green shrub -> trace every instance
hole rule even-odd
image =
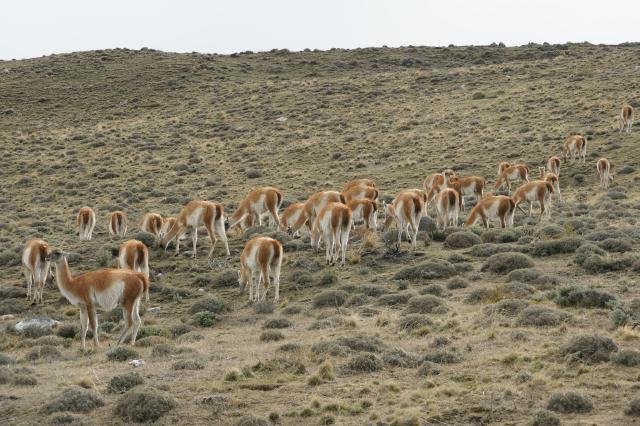
[[[123,395],[117,404],[116,409],[116,413],[126,421],[142,423],[154,422],[176,407],[177,405],[173,397],[170,395],[152,388],[134,388]]]
[[[504,243],[517,242],[521,235],[514,229],[503,229],[495,228],[493,229],[489,229],[482,233],[481,237],[482,243]]]
[[[568,319],[568,315],[561,311],[541,306],[531,306],[520,312],[516,323],[521,326],[528,326],[545,327],[556,326]]]
[[[554,414],[546,410],[540,410],[535,413],[532,421],[530,426],[560,426],[561,422],[559,418]]]
[[[627,237],[626,233],[620,230],[616,229],[606,229],[602,230],[599,230],[588,233],[584,238],[591,241],[603,241],[610,238],[616,238],[623,239]]]
[[[438,297],[431,295],[423,295],[421,296],[415,296],[409,299],[407,309],[406,307],[406,312],[410,314],[413,313],[422,314],[441,313],[445,313],[448,309],[444,300]]]
[[[457,351],[445,349],[438,349],[426,354],[423,359],[423,362],[427,361],[438,364],[451,364],[458,363],[462,362],[463,358]]]
[[[415,294],[411,292],[399,292],[401,293],[386,294],[379,297],[376,302],[380,306],[394,306],[403,305],[407,303]]]
[[[194,328],[186,324],[179,324],[172,326],[170,329],[171,337],[176,338],[190,332],[194,330]]]
[[[151,336],[171,337],[170,331],[166,329],[157,326],[149,325],[145,325],[140,328],[137,335],[137,339],[142,339]]]
[[[283,333],[277,330],[265,330],[260,336],[260,341],[265,342],[279,341],[284,339],[285,337]]]
[[[606,308],[611,303],[615,301],[615,298],[612,294],[589,288],[579,287],[566,287],[558,290],[555,299],[556,303],[561,306],[566,307],[600,308]]]
[[[526,308],[528,307],[529,303],[523,300],[515,299],[503,299],[493,305],[487,307],[487,313],[494,313],[502,315],[508,317],[514,317]]]
[[[401,331],[405,331],[410,332],[429,326],[433,326],[433,322],[427,315],[421,314],[408,314],[399,319],[398,327]]]
[[[611,361],[616,364],[631,367],[640,366],[640,351],[627,349],[629,350],[622,350],[616,353],[611,356]]]
[[[199,359],[191,359],[189,360],[180,360],[175,362],[172,366],[172,370],[203,370],[206,365],[206,361]]]
[[[340,290],[326,290],[314,296],[313,303],[314,307],[318,308],[323,307],[338,307],[343,305],[347,299],[348,295],[346,291]]]
[[[234,287],[238,286],[238,275],[236,270],[232,270],[228,269],[223,271],[216,275],[212,282],[213,287],[215,288]]]
[[[373,372],[381,370],[383,367],[383,362],[379,357],[372,353],[365,352],[356,355],[349,359],[346,365],[346,370],[353,372]]]
[[[408,352],[400,348],[395,347],[382,353],[382,359],[385,364],[395,367],[408,368],[413,368],[417,367],[420,362],[419,358],[415,355]]]
[[[626,252],[632,250],[632,246],[631,242],[626,239],[620,238],[607,238],[607,239],[597,242],[597,246],[611,253],[621,253]]]
[[[430,361],[423,361],[417,372],[418,376],[423,377],[434,376],[439,375],[441,371],[437,364]]]
[[[120,375],[115,376],[111,378],[107,387],[107,391],[111,393],[123,393],[127,391],[136,386],[140,385],[144,383],[144,379],[139,373],[135,372],[131,372]]]
[[[272,313],[275,309],[276,305],[273,301],[269,299],[266,299],[253,304],[253,309],[256,314],[268,314]]]
[[[341,346],[345,347],[353,351],[362,352],[360,351],[369,352],[381,352],[385,345],[378,337],[362,334],[358,335],[348,336],[341,337],[336,340],[336,343]]]
[[[263,325],[264,330],[265,329],[279,329],[288,328],[292,326],[293,324],[291,321],[285,318],[275,318],[273,319],[267,320]]]
[[[458,274],[454,266],[449,261],[428,261],[414,266],[404,268],[395,274],[394,279],[399,280],[424,280],[444,278],[448,278]]]
[[[106,357],[108,361],[118,361],[122,362],[127,360],[139,358],[138,352],[133,349],[129,347],[123,346],[117,346],[110,349],[106,352]]]
[[[593,405],[589,398],[577,392],[568,391],[563,393],[556,393],[551,396],[547,404],[547,409],[557,412],[566,414],[573,413],[585,413],[589,412],[593,409]]]
[[[618,347],[611,338],[595,335],[579,335],[571,338],[566,344],[561,347],[560,352],[569,361],[574,361],[578,360],[587,363],[592,364],[609,361],[612,352],[618,351]]]
[[[19,386],[34,386],[38,384],[37,380],[33,375],[25,373],[16,373],[13,378],[13,384]]]
[[[635,258],[633,257],[606,257],[593,254],[586,258],[582,266],[590,273],[599,273],[616,271],[627,270],[633,265]]]
[[[636,398],[631,401],[628,408],[625,410],[625,414],[629,416],[633,416],[637,417],[640,416],[640,398]]]
[[[534,245],[530,253],[535,256],[548,256],[558,254],[574,253],[582,244],[583,240],[579,238],[562,238],[564,239],[538,241]]]
[[[513,252],[507,252],[491,255],[482,266],[481,271],[487,271],[499,274],[505,274],[516,269],[529,268],[534,266],[532,260],[527,256],[521,253]]]
[[[68,324],[62,324],[57,327],[56,334],[57,336],[65,338],[71,338],[71,339],[75,338],[78,333],[79,329],[76,325]]]
[[[0,366],[3,365],[7,365],[11,364],[15,362],[15,360],[9,356],[3,353],[0,353]]]
[[[597,255],[602,256],[606,254],[606,252],[593,243],[585,243],[579,247],[576,251],[574,258],[575,263],[581,266],[583,266],[587,258],[592,255]]]
[[[322,272],[319,278],[319,284],[322,285],[330,285],[338,282],[338,277],[334,270],[329,269]]]
[[[201,300],[193,304],[189,310],[189,314],[195,314],[204,311],[217,314],[221,314],[230,311],[230,309],[225,301],[219,299],[213,298],[208,298],[210,299]]]
[[[451,290],[458,289],[467,288],[469,285],[468,281],[462,278],[458,277],[453,277],[455,278],[450,279],[447,284],[447,289]]]
[[[505,244],[483,243],[484,244],[479,244],[472,247],[469,252],[472,256],[477,257],[485,258],[499,253],[512,252],[528,253],[529,249],[527,246],[523,246],[515,244]]]
[[[366,285],[362,287],[362,292],[367,296],[374,297],[378,297],[388,293],[388,289],[384,286],[380,285]]]
[[[459,231],[448,235],[444,241],[443,246],[450,249],[459,249],[466,248],[483,243],[480,237],[474,233],[469,231]]]
[[[41,359],[50,360],[59,359],[62,355],[60,351],[53,346],[45,345],[43,346],[37,346],[32,349],[25,357],[28,361],[43,360]]]
[[[193,315],[191,320],[191,324],[201,327],[213,327],[218,321],[218,317],[211,312],[205,311],[201,311],[203,312],[198,312]]]
[[[92,391],[78,386],[74,386],[64,390],[61,395],[54,399],[43,407],[43,411],[46,415],[56,412],[70,411],[73,412],[88,412],[105,405],[104,401],[99,395]]]
[[[431,284],[419,290],[421,295],[429,294],[440,297],[444,294],[444,289],[441,285],[437,284]]]

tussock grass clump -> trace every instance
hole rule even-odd
[[[265,342],[270,342],[284,340],[285,338],[284,334],[281,332],[277,330],[267,330],[260,334],[260,341]]]
[[[385,286],[379,285],[366,285],[362,287],[362,292],[367,296],[374,297],[378,297],[388,293],[389,291]]]
[[[640,417],[640,398],[637,398],[630,401],[629,406],[625,411],[625,414],[628,416]]]
[[[75,338],[79,331],[79,329],[76,325],[68,324],[62,324],[58,326],[56,331],[56,335],[63,338],[68,338],[72,339]]]
[[[451,263],[447,261],[439,260],[441,261],[428,261],[414,266],[403,268],[395,274],[394,279],[399,280],[409,280],[413,281],[418,280],[423,280],[447,278],[457,275],[457,271]]]
[[[135,372],[131,372],[120,375],[115,376],[111,378],[107,387],[107,391],[111,393],[123,393],[131,389],[136,386],[140,385],[144,383],[144,379],[139,373]]]
[[[634,257],[630,256],[619,257],[599,256],[594,254],[587,257],[584,261],[582,265],[589,273],[600,273],[626,270],[630,268],[636,260]]]
[[[290,342],[282,345],[278,348],[279,351],[288,352],[293,352],[298,350],[302,348],[302,346],[298,343],[294,342]]]
[[[419,329],[433,325],[433,322],[427,315],[415,313],[417,314],[408,314],[403,317],[399,319],[398,326],[399,330],[403,331],[412,332]]]
[[[199,359],[191,359],[187,360],[180,360],[175,362],[172,366],[172,370],[200,370],[204,369],[206,365],[206,361]]]
[[[314,322],[309,326],[308,330],[316,330],[334,328],[339,327],[345,325],[346,321],[343,316],[338,315],[334,315],[329,317],[320,319]]]
[[[371,352],[379,352],[383,350],[385,346],[383,342],[378,338],[374,336],[367,335],[361,334],[363,335],[345,336],[341,337],[336,340],[336,343],[353,351],[362,352],[360,351]]]
[[[591,243],[585,243],[578,248],[574,257],[574,260],[576,264],[583,266],[587,258],[592,255],[605,256],[606,252],[595,244]]]
[[[618,229],[602,229],[604,230],[599,230],[591,232],[585,235],[585,239],[592,241],[598,242],[599,241],[603,241],[607,239],[614,238],[623,239],[628,236],[622,231]]]
[[[338,307],[344,305],[348,297],[348,293],[342,290],[326,290],[316,295],[313,299],[313,303],[314,307],[318,308],[325,307]]]
[[[242,372],[239,368],[235,367],[230,367],[232,368],[227,369],[224,374],[224,381],[235,382],[240,380],[245,377],[244,376]]]
[[[383,362],[387,365],[395,367],[408,368],[413,368],[417,367],[420,363],[420,359],[414,354],[408,352],[401,348],[396,347],[383,352],[382,357]]]
[[[228,269],[221,272],[214,277],[211,284],[212,284],[214,288],[233,287],[238,286],[238,278],[237,271]]]
[[[303,308],[299,305],[290,305],[288,306],[282,310],[282,313],[286,315],[296,315],[301,313]]]
[[[38,384],[38,382],[36,378],[31,374],[18,372],[14,375],[13,380],[13,384],[17,386],[34,386]]]
[[[265,329],[282,329],[291,327],[293,324],[291,321],[285,318],[275,318],[273,319],[267,320],[263,325],[264,330]]]
[[[117,361],[121,362],[133,359],[139,358],[139,355],[137,351],[129,347],[123,346],[117,346],[110,349],[106,352],[106,357],[108,361]]]
[[[531,422],[531,426],[560,426],[561,422],[558,416],[549,411],[545,410],[540,410],[535,413]]]
[[[49,424],[53,426],[59,426],[63,425],[74,426],[83,426],[91,424],[86,420],[86,416],[80,415],[75,415],[66,411],[61,413],[53,414],[49,419]]]
[[[640,351],[628,349],[626,350],[622,350],[616,353],[611,356],[611,361],[616,364],[631,367],[640,366]]]
[[[98,394],[91,390],[85,389],[79,386],[74,386],[64,390],[61,395],[60,395],[44,406],[42,410],[45,414],[50,414],[56,412],[68,411],[75,412],[88,412],[105,405],[104,401]]]
[[[430,361],[423,361],[420,367],[418,369],[416,374],[420,377],[426,377],[439,375],[441,371],[437,364]]]
[[[499,253],[512,252],[528,253],[530,247],[514,244],[504,244],[484,243],[473,246],[470,250],[469,254],[475,257],[485,258]]]
[[[575,413],[585,413],[590,412],[593,408],[593,404],[589,398],[577,392],[571,391],[561,393],[556,393],[552,395],[547,403],[547,409],[553,411],[566,414]]]
[[[11,364],[15,362],[15,360],[6,354],[2,353],[0,353],[0,366],[3,365],[7,365]]]
[[[589,288],[575,286],[559,289],[554,299],[559,306],[568,307],[601,308],[606,308],[610,303],[615,301],[615,297],[609,293]]]
[[[269,424],[267,420],[251,415],[246,415],[248,416],[244,416],[238,420],[235,424],[235,426],[268,426]]]
[[[429,294],[440,297],[444,294],[444,289],[441,285],[437,284],[431,284],[421,289],[419,292],[422,295]]]
[[[191,326],[187,324],[179,324],[172,326],[170,329],[170,333],[173,338],[176,338],[186,334],[194,330],[195,329]]]
[[[618,347],[611,338],[595,335],[581,335],[572,337],[566,344],[561,347],[560,352],[568,361],[580,361],[591,364],[609,361],[611,353],[618,351]]]
[[[14,374],[11,370],[11,369],[5,366],[0,366],[0,384],[6,384],[12,381],[14,376]]]
[[[275,309],[276,307],[275,303],[271,300],[263,300],[253,304],[253,309],[256,314],[268,314],[272,313]]]
[[[444,241],[443,246],[449,249],[459,249],[466,248],[483,243],[480,237],[474,233],[469,231],[459,231],[448,235]]]
[[[202,300],[195,302],[190,308],[188,313],[193,314],[206,311],[207,312],[218,314],[224,313],[230,311],[230,309],[226,302],[220,299],[212,298]]]
[[[415,296],[414,292],[399,292],[401,293],[386,294],[379,297],[376,302],[380,306],[397,306],[406,304],[411,298]]]
[[[534,266],[533,262],[529,257],[524,254],[515,252],[506,252],[504,253],[500,253],[490,256],[481,268],[481,271],[487,271],[499,274],[505,274],[517,269],[530,268]]]
[[[334,356],[346,356],[350,350],[348,348],[333,341],[321,341],[316,343],[311,347],[311,351],[316,354],[324,354]]]
[[[438,349],[426,354],[423,359],[423,362],[427,361],[432,362],[438,364],[450,364],[459,363],[463,361],[462,355],[458,352],[452,349]]]
[[[557,277],[551,275],[545,274],[538,270],[533,268],[523,268],[514,270],[508,273],[506,281],[509,282],[518,282],[535,284],[538,288],[545,288],[549,286],[557,285],[559,281]]]
[[[632,245],[630,241],[626,239],[620,238],[607,238],[607,239],[597,242],[597,246],[608,252],[613,253],[621,253],[626,252],[632,250]]]
[[[520,312],[529,306],[529,304],[527,301],[516,299],[503,299],[493,305],[488,306],[484,309],[486,314],[497,314],[502,315],[508,317],[513,317],[517,316]]]
[[[483,287],[472,290],[465,298],[464,302],[468,304],[491,303],[496,302],[502,298],[502,293],[499,287],[490,288]]]
[[[29,361],[44,360],[53,360],[61,358],[62,354],[56,347],[48,345],[34,347],[31,351],[26,354],[25,359]]]
[[[548,256],[558,254],[574,253],[582,244],[583,240],[579,238],[572,238],[565,238],[554,240],[549,240],[539,241],[535,243],[530,253],[535,256]]]
[[[558,310],[541,306],[531,306],[521,311],[516,321],[517,325],[524,326],[549,327],[558,325],[569,318],[568,314]]]
[[[458,277],[453,277],[455,278],[450,279],[447,284],[447,289],[451,290],[458,289],[467,288],[469,285],[468,281],[462,278]]]
[[[556,238],[560,236],[564,233],[564,228],[557,224],[550,224],[545,226],[538,230],[537,235],[539,238],[546,239]]]
[[[423,295],[421,296],[415,296],[409,299],[407,309],[406,307],[406,312],[410,314],[442,314],[448,311],[445,300],[433,295]]]
[[[135,388],[122,395],[116,407],[116,413],[121,416],[124,420],[141,423],[154,422],[176,407],[177,405],[173,397],[170,395],[153,388],[146,387],[144,388]]]
[[[346,370],[352,372],[373,372],[381,370],[383,367],[383,361],[379,357],[372,353],[365,352],[356,355],[349,359],[345,367]]]
[[[330,269],[323,271],[318,278],[318,284],[321,285],[326,286],[337,283],[338,281],[338,277],[335,271]]]

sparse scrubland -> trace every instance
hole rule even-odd
[[[129,424],[136,422],[251,425],[348,424],[628,424],[640,413],[637,367],[640,363],[640,291],[638,284],[640,125],[629,134],[618,134],[615,120],[624,102],[640,108],[640,45],[542,45],[517,47],[381,48],[292,53],[280,50],[224,56],[115,49],[0,62],[0,142],[3,150],[0,178],[0,315],[14,315],[0,323],[0,424]],[[153,238],[140,232],[135,222],[148,211],[174,216],[187,201],[198,198],[224,203],[228,215],[251,187],[270,185],[283,189],[286,204],[303,200],[317,190],[338,189],[352,177],[373,177],[387,202],[401,189],[421,187],[424,176],[450,167],[460,174],[484,175],[492,192],[499,161],[525,162],[534,170],[560,151],[565,136],[579,132],[588,136],[587,163],[561,164],[560,181],[564,202],[553,197],[551,218],[540,222],[517,211],[514,229],[434,231],[433,221],[423,220],[415,253],[405,241],[396,252],[396,236],[381,231],[376,237],[353,231],[345,267],[324,267],[324,252],[311,249],[305,232],[299,239],[265,228],[252,228],[244,235],[230,235],[230,258],[219,245],[211,262],[207,262],[208,238],[200,237],[197,260],[191,258],[189,239],[178,257],[150,247],[151,300],[140,309],[143,321],[136,347],[114,348],[122,325],[120,311],[99,314],[101,348],[80,351],[78,309],[70,305],[50,282],[44,291],[44,304],[30,306],[20,268],[21,249],[28,238],[36,235],[69,252],[70,267],[76,273],[113,265],[120,240],[108,238],[105,219],[111,210],[125,210],[130,219],[128,236],[152,245]],[[285,252],[279,303],[249,304],[237,286],[238,257],[249,234],[268,233],[282,241]],[[99,219],[92,240],[80,242],[74,234],[75,213],[84,205],[93,207]],[[594,163],[602,156],[610,159],[615,177],[608,190],[599,189]],[[60,322],[54,329],[14,331],[16,321],[45,316]],[[128,364],[132,358],[146,361],[140,368]]]

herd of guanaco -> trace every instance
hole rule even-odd
[[[241,202],[233,214],[226,218],[223,204],[200,200],[189,201],[175,217],[163,217],[157,213],[145,213],[138,225],[141,230],[153,235],[155,242],[166,250],[173,240],[178,255],[180,241],[190,232],[193,246],[192,257],[197,256],[198,227],[204,227],[212,243],[207,257],[212,257],[218,238],[224,245],[226,256],[230,255],[227,232],[234,230],[239,233],[254,225],[261,225],[265,216],[279,230],[296,237],[304,227],[309,234],[311,245],[317,249],[324,243],[326,264],[345,263],[349,234],[356,223],[361,223],[369,232],[376,232],[378,211],[384,211],[385,217],[383,228],[387,229],[395,222],[398,229],[398,248],[404,232],[412,250],[416,248],[418,229],[430,203],[434,202],[437,228],[457,227],[460,212],[464,210],[464,196],[475,198],[476,203],[468,215],[465,226],[472,226],[479,222],[488,228],[490,221],[497,220],[502,228],[513,226],[515,211],[525,202],[529,204],[529,216],[536,201],[540,207],[540,218],[550,215],[550,200],[553,193],[561,197],[559,183],[560,169],[563,162],[579,160],[586,162],[587,138],[581,135],[571,135],[565,139],[562,149],[563,160],[553,155],[539,170],[539,180],[530,180],[529,167],[524,164],[499,163],[495,191],[506,186],[507,192],[511,194],[511,184],[516,181],[523,183],[511,195],[484,195],[486,179],[476,176],[459,176],[451,169],[430,175],[424,180],[422,189],[402,189],[391,202],[379,206],[379,190],[372,179],[356,179],[345,184],[341,191],[323,191],[312,194],[306,201],[291,204],[279,215],[284,198],[283,192],[274,187],[263,187],[252,190]],[[55,268],[55,279],[61,293],[71,304],[80,307],[81,339],[84,350],[88,326],[92,328],[94,345],[98,347],[97,316],[96,309],[110,310],[118,306],[122,307],[125,326],[119,338],[119,344],[128,341],[133,345],[141,322],[138,310],[143,297],[149,300],[149,249],[139,240],[128,240],[121,244],[118,256],[118,269],[102,269],[78,275],[71,274],[65,252],[40,239],[32,239],[27,242],[22,259],[24,273],[27,281],[27,299],[37,303],[43,302],[43,290],[52,263]],[[241,291],[248,285],[250,302],[263,301],[273,279],[275,293],[273,301],[278,302],[280,273],[284,253],[282,244],[277,239],[258,235],[247,242],[241,254],[238,280]],[[96,223],[96,213],[89,207],[83,207],[78,211],[76,225],[80,241],[91,240]],[[125,212],[115,211],[108,215],[107,226],[110,237],[125,237],[129,220]],[[613,178],[610,161],[602,157],[595,164],[601,186],[606,189]],[[630,132],[633,119],[633,107],[626,105],[619,115],[619,131]]]

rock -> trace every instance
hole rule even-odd
[[[14,318],[15,316],[11,314],[7,314],[0,316],[0,321],[4,321],[9,320]]]
[[[140,367],[145,365],[145,361],[141,359],[134,359],[130,361],[129,362],[128,364],[133,366],[135,368]]]
[[[14,328],[19,333],[23,333],[26,329],[30,328],[34,328],[49,329],[56,326],[60,322],[50,318],[44,317],[40,317],[21,321],[16,324]]]

